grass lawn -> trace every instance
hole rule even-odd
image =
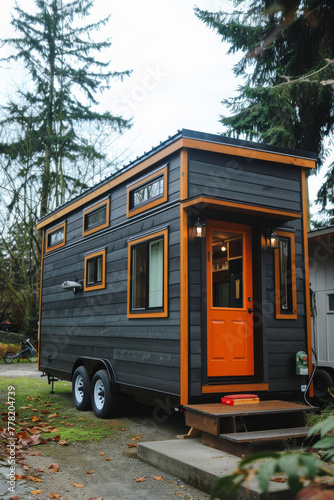
[[[2,410],[2,419],[5,421],[7,408],[5,404],[8,400],[8,387],[14,387],[15,391],[16,427],[16,433],[26,429],[29,433],[40,432],[45,439],[60,435],[60,439],[70,443],[76,441],[97,441],[103,438],[110,437],[118,430],[125,426],[121,419],[103,420],[97,418],[92,411],[86,412],[78,411],[73,404],[71,392],[71,384],[67,382],[56,382],[54,388],[55,394],[50,393],[51,387],[46,380],[31,379],[22,377],[11,380],[9,378],[0,376],[0,398]],[[3,422],[0,426],[6,428],[8,423]]]

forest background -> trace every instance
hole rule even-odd
[[[103,109],[103,94],[118,89],[133,77],[132,69],[109,61],[114,41],[109,16],[100,18],[94,8],[94,0],[32,0],[33,8],[28,8],[29,2],[18,2],[12,10],[11,34],[1,41],[0,70],[20,74],[14,84],[3,86],[0,110],[0,200],[1,208],[0,271],[0,323],[9,318],[29,337],[37,333],[41,252],[41,239],[35,228],[37,220],[130,161],[135,153],[134,136],[127,133],[135,128],[136,116],[148,101],[147,94],[168,85],[171,95],[184,95],[190,87],[188,107],[177,106],[183,112],[180,126],[225,134],[271,144],[316,152],[319,158],[318,167],[325,165],[325,178],[317,196],[320,212],[314,219],[314,225],[320,226],[333,224],[333,194],[334,178],[330,155],[334,116],[334,7],[331,1],[309,0],[256,1],[242,0],[201,2],[213,10],[206,10],[191,5],[189,0],[182,1],[179,9],[172,10],[173,20],[163,31],[169,44],[168,53],[178,50],[180,56],[188,49],[187,76],[201,88],[194,94],[195,85],[184,84],[185,70],[178,66],[178,76],[171,79],[171,69],[160,65],[148,66],[144,50],[138,62],[147,68],[141,83],[132,88],[132,93],[122,92]],[[196,33],[173,42],[173,32],[185,22],[181,15],[190,6]],[[146,109],[152,128],[158,129],[159,120],[168,122],[168,113],[161,98],[161,109],[155,107],[157,124]],[[143,9],[142,16],[148,18],[163,61],[163,45],[159,46],[157,29],[158,19]],[[210,113],[216,113],[216,130],[209,129],[205,121]],[[138,41],[143,39],[148,51],[152,46],[152,39],[145,39],[145,30],[141,30]],[[124,32],[129,34],[129,46],[133,29],[124,15]],[[173,114],[176,108],[177,98],[166,100]],[[202,56],[197,65],[194,58],[200,51]],[[166,137],[155,138],[153,133],[152,144]],[[201,47],[192,54],[197,41]],[[211,68],[217,76],[212,79]],[[227,61],[231,69],[226,71]]]

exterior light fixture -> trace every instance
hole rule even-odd
[[[273,249],[280,247],[279,246],[279,240],[278,236],[274,230],[270,230],[272,231],[268,233],[267,238],[267,247]]]
[[[193,226],[192,231],[192,236],[195,238],[204,238],[206,235],[206,227],[205,222],[204,222],[198,217]]]

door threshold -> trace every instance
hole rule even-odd
[[[236,384],[214,385],[206,385],[202,386],[202,394],[208,394],[224,392],[234,392],[238,391],[238,392],[261,391],[269,391],[269,383],[247,383],[245,384]]]

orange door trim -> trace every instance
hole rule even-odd
[[[251,226],[217,221],[207,221],[207,353],[207,377],[240,376],[254,376],[254,353],[253,320],[252,246],[251,239]],[[238,257],[240,269],[234,272],[235,266],[232,262],[236,260],[232,254],[228,255],[224,270],[219,272],[218,280],[222,279],[225,283],[218,283],[219,290],[218,294],[227,296],[228,305],[217,305],[217,297],[214,303],[213,289],[217,290],[217,270],[224,268],[213,259],[213,232],[218,240],[221,235],[228,234],[231,242],[242,236],[242,261]],[[234,293],[239,300],[237,305],[232,299]],[[217,250],[217,240],[214,246]],[[221,291],[224,286],[225,292]]]

